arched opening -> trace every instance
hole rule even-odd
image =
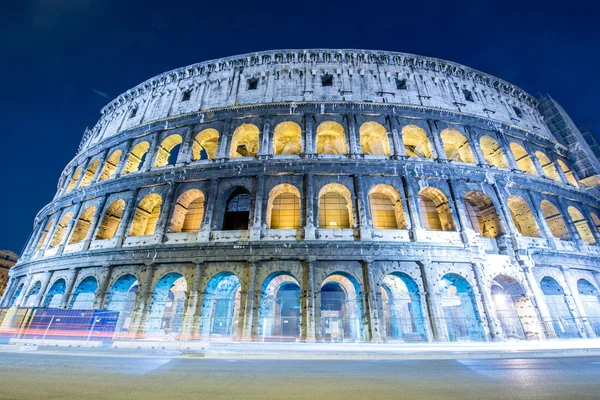
[[[582,240],[587,243],[592,245],[596,244],[596,241],[585,218],[581,212],[575,207],[569,205],[568,212]]]
[[[536,156],[546,176],[556,181],[561,181],[560,177],[558,173],[554,164],[546,154],[540,151],[536,151]]]
[[[241,285],[239,279],[232,273],[225,272],[215,276],[207,283],[203,304],[200,331],[203,338],[213,337],[214,338],[228,338],[236,336],[238,332],[238,328],[241,297],[240,293]]]
[[[176,133],[165,138],[160,145],[157,151],[154,167],[161,167],[169,165],[175,165],[178,157],[181,146],[182,141],[182,137]]]
[[[150,146],[148,142],[144,141],[139,143],[131,150],[122,173],[122,175],[137,172],[143,164],[145,160]]]
[[[295,278],[288,274],[275,274],[266,280],[263,286],[260,313],[260,324],[259,335],[262,340],[271,341],[294,341],[300,336],[300,288],[299,284]]]
[[[450,341],[477,341],[482,340],[484,335],[482,330],[480,318],[477,310],[475,296],[472,288],[466,279],[457,274],[450,273],[443,276],[440,283],[440,300],[444,315]]]
[[[414,125],[407,125],[402,128],[402,138],[407,156],[414,158],[433,158],[430,142],[424,129]]]
[[[187,283],[185,279],[181,274],[172,272],[167,274],[160,279],[156,284],[152,295],[145,332],[147,336],[154,335],[165,337],[173,336],[178,334],[181,326],[187,289]]]
[[[82,188],[88,186],[92,181],[95,175],[99,165],[100,161],[100,160],[96,159],[89,164],[82,178],[80,183],[79,188]]]
[[[320,290],[321,296],[321,336],[324,341],[339,342],[350,340],[361,340],[361,319],[360,290],[357,283],[344,274],[336,273],[331,275],[324,280]]]
[[[362,153],[366,155],[377,155],[390,156],[391,154],[388,136],[386,128],[377,122],[366,122],[361,125],[359,132],[360,134],[360,144],[362,149]]]
[[[215,159],[216,157],[217,148],[219,137],[219,132],[215,129],[209,128],[201,131],[197,134],[192,145],[192,153],[193,161],[203,160],[208,159]]]
[[[402,199],[397,190],[388,185],[379,184],[372,187],[369,193],[369,203],[374,229],[407,229],[406,219],[402,203]]]
[[[270,191],[268,203],[267,219],[270,229],[296,229],[300,228],[300,211],[301,207],[300,202],[300,193],[296,187],[290,184],[279,184]]]
[[[106,210],[98,230],[96,237],[96,239],[101,240],[109,239],[113,238],[117,230],[122,218],[125,205],[125,200],[119,199],[110,204],[110,205]]]
[[[106,310],[119,312],[118,320],[115,329],[116,334],[128,332],[133,318],[134,307],[137,294],[139,288],[139,284],[136,277],[130,273],[122,276],[114,282],[107,295]]]
[[[92,309],[94,305],[95,295],[98,288],[98,283],[96,279],[92,276],[88,276],[80,282],[76,289],[73,293],[70,302],[69,308],[74,309],[83,310]]]
[[[591,215],[591,217],[597,233],[600,233],[600,218],[596,215],[597,214],[592,212]]]
[[[90,227],[96,212],[96,208],[94,206],[90,206],[83,211],[80,215],[73,231],[70,239],[69,244],[75,244],[80,242],[84,240],[87,236],[89,232]]]
[[[485,135],[480,138],[480,146],[484,157],[488,165],[499,168],[509,168],[508,163],[501,146],[496,140],[489,136]]]
[[[339,123],[332,121],[324,121],[317,127],[316,136],[316,144],[317,154],[347,154],[347,147],[344,129]]]
[[[25,284],[21,283],[10,299],[8,306],[10,307],[14,306],[16,301],[19,297],[24,287],[24,285]]]
[[[456,230],[456,227],[450,206],[447,198],[439,189],[432,187],[426,187],[421,190],[418,195],[419,207],[423,228],[427,230],[436,231],[452,231]]]
[[[46,292],[42,306],[44,308],[59,308],[66,289],[66,284],[64,279],[59,279],[54,282],[50,289]]]
[[[353,211],[351,195],[349,191],[344,185],[333,183],[325,186],[320,190],[319,197],[319,227],[323,229],[344,229],[354,227],[353,218]]]
[[[579,187],[578,183],[575,177],[573,172],[570,169],[565,162],[560,159],[556,159],[560,167],[567,179],[569,183],[575,187]]]
[[[72,176],[70,181],[66,189],[65,193],[68,193],[74,189],[78,181],[81,174],[81,168],[77,168],[77,169]]]
[[[563,288],[556,280],[548,276],[546,276],[541,280],[540,285],[546,301],[547,306],[551,315],[553,328],[557,337],[560,338],[576,338],[580,337],[578,329],[573,315],[572,315],[567,302]]]
[[[514,278],[504,275],[499,275],[494,278],[491,285],[491,293],[503,337],[507,339],[526,339],[525,327],[530,322],[535,321],[535,311],[525,291],[522,287]]]
[[[470,221],[472,229],[480,235],[489,238],[495,238],[503,233],[499,216],[495,207],[492,201],[488,196],[481,192],[475,191],[470,191],[465,194],[464,201],[468,219]]]
[[[566,240],[570,238],[570,234],[561,214],[555,206],[551,202],[546,200],[542,200],[540,204],[543,213],[547,224],[553,236],[559,239]]]
[[[404,273],[393,273],[384,277],[380,290],[381,290],[383,313],[383,324],[385,327],[385,332],[387,340],[420,341],[426,341],[426,335],[425,320],[422,307],[419,287],[413,279]]]
[[[140,201],[136,209],[130,228],[129,236],[140,236],[153,235],[160,215],[162,203],[162,198],[157,194],[149,194]]]
[[[530,155],[525,149],[524,147],[517,143],[511,141],[510,148],[516,161],[518,168],[522,171],[529,174],[537,175],[537,172]]]
[[[178,199],[175,205],[171,222],[170,231],[173,232],[196,232],[200,228],[204,213],[204,204],[205,198],[203,193],[197,189],[191,189],[183,193]]]
[[[469,143],[467,138],[457,130],[448,128],[442,131],[440,135],[443,143],[444,151],[448,160],[475,164],[476,163]]]
[[[293,122],[281,122],[275,127],[273,139],[273,155],[298,154],[302,153],[302,132],[300,126]]]
[[[585,279],[579,279],[577,283],[578,292],[586,314],[585,316],[592,327],[596,335],[600,337],[600,300],[599,298],[600,294],[596,287],[587,280]]]
[[[53,226],[54,222],[54,220],[50,220],[46,225],[40,237],[36,246],[36,250],[37,250],[41,249],[47,237]]]
[[[537,238],[541,237],[540,231],[534,215],[528,204],[523,198],[516,196],[510,196],[507,202],[514,224],[518,231],[524,236]]]
[[[247,230],[249,226],[250,209],[251,201],[250,193],[244,187],[237,187],[231,194],[226,203],[222,230]]]
[[[70,222],[73,214],[72,212],[68,212],[61,218],[58,224],[55,229],[54,234],[49,244],[49,248],[53,248],[59,245],[62,241],[67,229]]]
[[[257,155],[259,148],[259,129],[255,125],[249,124],[242,124],[235,130],[231,140],[230,151],[230,158],[249,157]]]
[[[122,151],[120,150],[116,150],[106,159],[105,163],[101,172],[98,178],[98,182],[114,178],[121,157]]]
[[[35,307],[36,305],[36,300],[39,293],[41,289],[41,282],[37,281],[29,290],[26,297],[22,303],[22,307]]]

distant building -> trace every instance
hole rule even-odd
[[[7,250],[0,250],[0,296],[2,296],[7,286],[9,278],[8,274],[8,270],[16,264],[18,257],[14,252]]]

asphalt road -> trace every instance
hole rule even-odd
[[[600,357],[418,361],[276,360],[232,360],[189,357],[122,355],[42,354],[38,352],[23,353],[0,353],[0,399],[146,399],[326,399],[445,399],[600,399]]]

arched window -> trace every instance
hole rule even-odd
[[[335,183],[326,185],[322,188],[319,194],[319,227],[323,229],[344,229],[354,227],[353,218],[353,209],[350,191],[345,186]]]
[[[414,158],[433,158],[430,142],[426,132],[421,128],[415,125],[407,125],[402,128],[402,138],[407,156]]]
[[[41,306],[44,308],[59,308],[62,299],[65,294],[66,288],[66,284],[65,280],[61,278],[55,281],[45,295],[43,302]]]
[[[43,245],[46,239],[48,234],[51,230],[55,221],[52,218],[46,225],[40,237],[36,246],[36,250],[39,250]]]
[[[93,205],[84,210],[80,215],[73,231],[70,239],[69,244],[73,244],[78,243],[85,239],[87,236],[92,222],[96,211],[96,209]]]
[[[595,226],[597,232],[600,233],[600,219],[597,215],[596,213],[592,212],[591,215],[592,220]]]
[[[454,273],[449,273],[444,275],[438,284],[440,291],[439,296],[450,341],[477,341],[482,339],[484,335],[481,327],[479,314],[477,310],[476,299],[473,289],[469,282],[463,277]]]
[[[569,168],[565,162],[560,159],[556,159],[560,167],[567,179],[569,183],[575,187],[579,187],[578,183],[574,175],[574,174]]]
[[[251,201],[250,193],[244,188],[238,187],[233,192],[227,201],[225,209],[225,214],[223,222],[223,230],[247,230],[249,226],[250,207]]]
[[[259,128],[251,124],[242,124],[235,130],[231,140],[230,151],[230,158],[235,158],[255,156],[258,152],[259,148]]]
[[[576,324],[565,296],[564,290],[560,284],[552,277],[546,276],[541,280],[540,285],[542,291],[548,308],[550,312],[553,327],[556,335],[560,338],[576,338],[580,337],[579,331]]]
[[[524,339],[529,335],[533,336],[535,333],[528,329],[524,329],[529,323],[534,322],[537,318],[532,318],[535,313],[533,304],[520,283],[513,277],[505,275],[498,275],[491,281],[491,292],[493,302],[503,335],[507,339]]]
[[[442,130],[441,137],[447,160],[450,160],[468,163],[476,163],[469,143],[466,137],[455,129],[449,129]]]
[[[537,175],[537,172],[530,155],[525,149],[524,147],[517,143],[511,141],[510,148],[516,161],[518,168],[522,171],[528,174]]]
[[[122,218],[123,212],[125,207],[125,203],[123,199],[119,199],[110,204],[110,205],[106,210],[98,230],[96,237],[96,239],[100,240],[104,240],[113,238],[117,230]]]
[[[471,191],[466,193],[464,198],[467,215],[473,229],[482,236],[490,238],[494,238],[503,233],[499,216],[492,201],[488,196],[481,192],[475,191]]]
[[[170,231],[173,232],[194,232],[199,230],[202,220],[204,212],[204,204],[205,198],[202,192],[197,189],[192,189],[183,193],[178,199],[175,205],[171,222]]]
[[[562,215],[558,210],[551,202],[546,200],[541,200],[540,206],[542,210],[547,224],[550,229],[553,236],[560,239],[569,239],[570,235],[567,227],[564,222]]]
[[[103,168],[99,176],[98,181],[99,182],[109,179],[113,178],[116,172],[121,157],[122,151],[120,150],[116,150],[107,158]]]
[[[452,231],[456,230],[456,227],[450,206],[446,197],[439,189],[432,187],[426,187],[419,192],[419,206],[423,227],[428,230],[435,231]]]
[[[160,167],[168,165],[175,165],[179,152],[182,141],[182,137],[176,133],[165,138],[160,145],[158,149],[155,162],[154,167]]]
[[[69,193],[70,191],[74,189],[75,186],[78,181],[81,174],[81,168],[77,168],[77,169],[72,176],[68,186],[67,187],[65,193]]]
[[[270,229],[296,229],[300,228],[300,194],[298,190],[295,186],[288,184],[279,184],[270,191],[268,203],[267,222],[268,220]]]
[[[328,276],[323,282],[321,289],[321,298],[320,311],[322,324],[321,325],[321,336],[323,340],[340,342],[345,339],[361,340],[361,335],[362,317],[360,291],[359,286],[354,278],[348,275],[340,273],[335,273]]]
[[[579,295],[585,312],[585,316],[591,325],[596,335],[600,337],[600,303],[599,292],[595,286],[587,280],[582,278],[578,280],[577,285]]]
[[[382,323],[385,328],[384,330],[387,339],[407,339],[419,341],[426,341],[426,321],[423,314],[419,288],[417,284],[412,278],[405,274],[395,272],[384,277],[380,286],[382,309],[383,307],[383,319]]]
[[[485,135],[480,138],[480,144],[482,152],[486,161],[488,165],[493,166],[499,168],[508,168],[509,166],[506,158],[503,152],[502,148],[498,142],[490,136]]]
[[[339,123],[332,121],[324,121],[317,127],[316,136],[316,148],[318,154],[347,154],[347,149],[346,141],[344,129]]]
[[[60,244],[65,234],[72,216],[73,212],[68,212],[61,218],[56,228],[53,236],[48,247],[53,248]]]
[[[259,336],[262,338],[273,338],[270,340],[293,340],[299,337],[300,333],[300,313],[301,307],[300,302],[301,292],[300,285],[294,277],[288,274],[277,272],[268,276],[263,285],[260,309],[260,321],[264,321],[259,326]]]
[[[364,155],[379,155],[390,156],[391,154],[387,131],[384,126],[376,122],[366,122],[361,125],[360,130],[360,144]]]
[[[540,151],[536,151],[536,156],[546,176],[556,181],[560,181],[561,180],[559,175],[554,164],[546,154]]]
[[[91,183],[95,175],[99,165],[100,161],[100,160],[96,159],[89,164],[82,178],[80,183],[79,188],[81,188],[85,187]]]
[[[31,288],[27,294],[27,295],[22,303],[22,306],[27,307],[33,307],[37,306],[36,301],[38,295],[41,289],[41,282],[37,281]]]
[[[273,141],[273,155],[298,154],[302,153],[302,134],[300,126],[293,122],[282,122],[275,127]]]
[[[585,218],[581,212],[576,208],[572,206],[568,206],[568,212],[582,240],[587,243],[592,245],[596,243],[596,241]]]
[[[96,290],[98,289],[98,283],[96,279],[92,276],[88,276],[80,282],[75,291],[73,292],[69,306],[69,309],[87,310],[93,308],[95,297]]]
[[[185,278],[179,273],[171,272],[162,277],[156,284],[153,291],[148,314],[148,320],[145,329],[146,334],[158,333],[160,335],[175,333],[179,332],[183,315],[187,289],[187,283]]]
[[[192,147],[192,155],[193,161],[203,160],[208,159],[212,159],[216,158],[217,147],[219,138],[219,132],[215,129],[209,128],[203,130],[197,134],[194,140]]]
[[[149,194],[140,201],[136,209],[130,228],[129,236],[142,236],[153,235],[160,215],[162,203],[162,198],[157,194]]]
[[[508,199],[508,206],[514,223],[516,228],[523,236],[532,237],[541,237],[540,231],[534,215],[526,201],[522,198],[518,196],[510,196]]]
[[[379,184],[374,186],[369,193],[369,203],[373,224],[373,228],[378,229],[407,229],[406,221],[402,203],[402,199],[399,193],[392,187],[388,185]]]
[[[149,149],[149,143],[144,141],[145,142],[138,143],[131,151],[127,160],[125,167],[123,171],[123,175],[139,171],[140,168],[145,160],[147,153]]]
[[[238,334],[238,325],[241,302],[240,290],[241,286],[240,280],[233,274],[229,272],[224,272],[216,275],[210,279],[206,286],[204,297],[202,318],[200,326],[202,337],[217,336],[215,337],[234,336]]]
[[[117,279],[113,284],[108,292],[105,309],[108,311],[115,311],[120,313],[116,324],[115,331],[116,334],[122,333],[126,333],[131,325],[135,302],[139,288],[139,284],[136,277],[131,274],[125,274]]]

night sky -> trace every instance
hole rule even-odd
[[[560,3],[527,1],[509,2],[427,1],[261,2],[117,0],[11,0],[3,2],[0,17],[2,96],[0,100],[3,154],[0,160],[0,170],[4,192],[0,199],[1,212],[0,247],[20,253],[32,229],[32,222],[39,209],[52,200],[61,171],[75,154],[85,127],[96,124],[101,108],[117,95],[159,73],[196,62],[248,52],[282,48],[361,48],[407,52],[451,60],[500,77],[534,95],[549,93],[565,108],[577,125],[587,122],[596,133],[600,133],[598,65],[600,61],[600,27],[594,3],[570,1]]]

